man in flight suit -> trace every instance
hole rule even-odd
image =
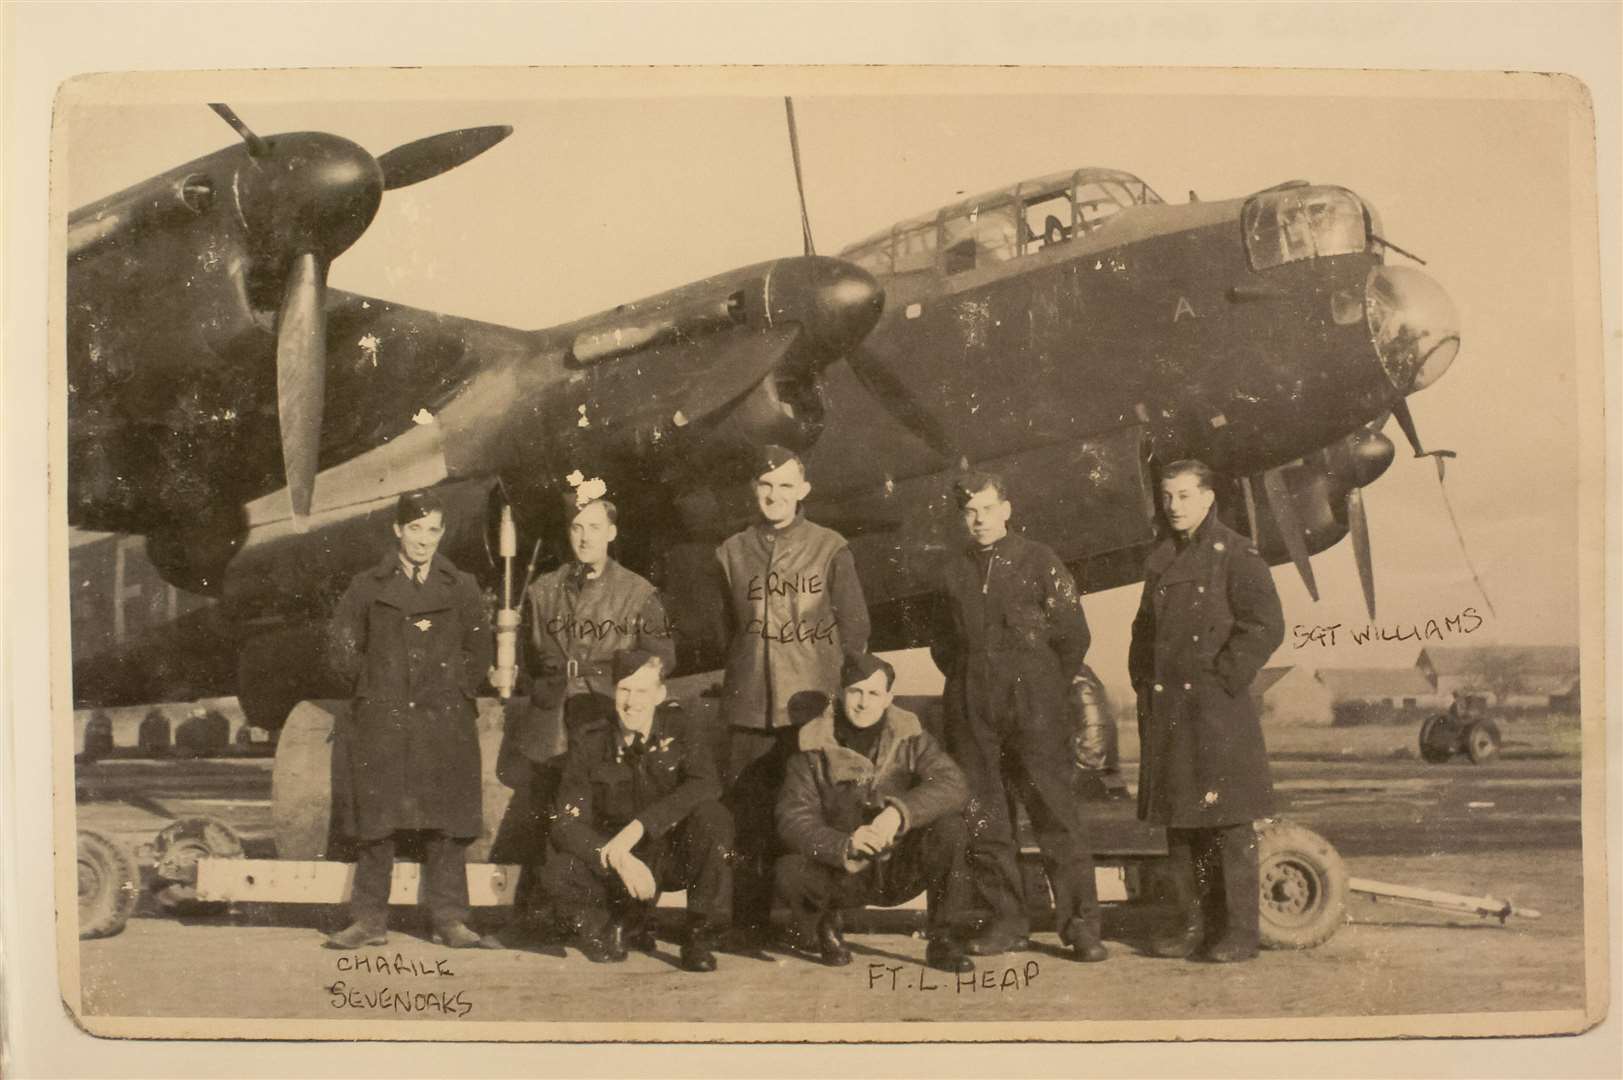
[[[1283,616],[1270,571],[1252,543],[1216,519],[1210,469],[1198,461],[1179,461],[1166,467],[1160,484],[1161,504],[1173,533],[1153,550],[1146,565],[1142,601],[1133,625],[1128,668],[1137,693],[1141,743],[1139,817],[1167,828],[1175,914],[1172,925],[1150,943],[1152,953],[1186,959],[1206,944],[1206,958],[1219,963],[1252,959],[1258,951],[1260,883],[1254,820],[1273,812],[1271,779],[1261,727],[1248,691],[1253,679],[1284,638]]]
[[[787,757],[795,750],[790,701],[800,691],[835,692],[844,657],[864,653],[871,626],[850,548],[838,533],[808,521],[799,508],[811,490],[799,455],[780,446],[766,446],[756,458],[753,471],[758,521],[723,542],[717,550],[730,645],[721,694],[721,718],[728,731],[728,800],[737,826],[736,915],[742,946],[758,947],[766,936],[771,905],[773,863],[777,850],[774,811]]]
[[[334,771],[343,786],[334,808],[340,831],[360,842],[351,903],[352,925],[328,938],[327,947],[349,949],[384,943],[396,837],[408,833],[420,836],[424,851],[423,892],[436,940],[452,947],[498,946],[467,928],[466,845],[482,831],[482,778],[475,698],[493,658],[492,633],[477,583],[436,551],[444,534],[444,507],[437,492],[426,490],[400,496],[393,529],[397,544],[376,567],[357,574],[340,600],[328,630],[328,665],[354,686],[354,711],[337,726],[334,743]]]
[[[1091,636],[1071,574],[1048,547],[1007,530],[1012,508],[1000,477],[989,473],[971,473],[960,480],[955,491],[970,544],[947,559],[942,574],[943,601],[931,655],[946,677],[943,701],[947,749],[967,775],[971,794],[969,862],[981,904],[990,910],[990,921],[965,947],[971,955],[993,955],[1023,948],[1028,944],[1029,916],[1018,859],[1017,801],[1026,805],[1053,892],[1059,936],[1079,960],[1094,962],[1108,957],[1099,940],[1099,914],[1093,865],[1073,784],[1075,769],[1066,703],[1067,687],[1080,676]]]
[[[554,808],[549,854],[541,874],[543,886],[576,933],[578,946],[593,963],[624,961],[627,945],[653,952],[656,940],[649,924],[660,889],[687,890],[688,920],[680,956],[684,970],[703,973],[717,969],[712,947],[731,918],[732,876],[729,854],[733,837],[731,818],[719,801],[720,788],[710,750],[675,702],[668,702],[660,657],[642,650],[621,650],[612,659],[615,716],[591,720],[572,736]]]

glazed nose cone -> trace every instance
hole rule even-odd
[[[1365,284],[1365,309],[1367,324],[1376,355],[1390,383],[1405,396],[1429,386],[1449,368],[1460,348],[1460,324],[1457,309],[1445,289],[1426,273],[1413,267],[1381,266],[1371,270]]]

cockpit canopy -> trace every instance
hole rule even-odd
[[[1012,259],[1091,232],[1127,207],[1162,203],[1162,199],[1142,181],[1128,173],[1110,169],[1086,168],[1031,180],[948,206],[934,213],[903,221],[843,250],[839,255],[880,276],[940,267],[947,274]]]

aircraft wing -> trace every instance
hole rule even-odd
[[[120,318],[135,301],[116,285],[96,293],[97,281],[76,283],[70,267],[68,500],[70,524],[86,529],[145,533],[207,523],[285,485],[277,411],[276,333],[247,308],[205,294],[189,308],[169,312],[169,297],[153,297],[161,317]],[[327,418],[320,438],[320,467],[333,467],[410,430],[420,409],[436,412],[483,366],[531,351],[536,337],[528,332],[332,290],[326,296]]]

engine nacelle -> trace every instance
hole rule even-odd
[[[713,429],[704,436],[700,455],[707,460],[741,459],[759,447],[775,443],[801,453],[810,449],[824,431],[826,417],[826,401],[821,383],[815,375],[774,371],[765,378],[723,416]]]

